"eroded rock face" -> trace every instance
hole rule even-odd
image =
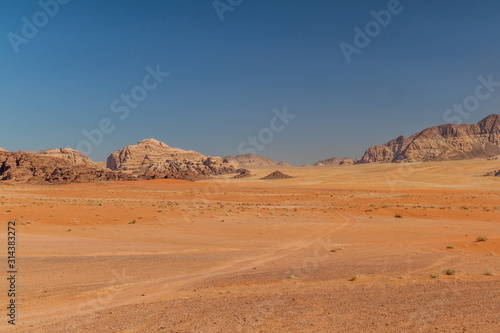
[[[58,149],[52,149],[37,151],[15,151],[12,153],[28,154],[38,156],[44,156],[62,159],[76,165],[84,165],[94,167],[97,165],[89,157],[78,151],[70,148],[60,148]]]
[[[407,138],[401,136],[382,145],[370,147],[365,153],[358,163],[383,162],[387,163],[392,162],[406,162],[429,161],[454,160],[476,158],[485,158],[495,156],[500,154],[500,115],[496,114],[492,114],[476,124],[471,125],[465,124],[461,125],[449,124],[438,126],[428,128]]]
[[[50,154],[44,155],[38,155],[23,153],[16,153],[0,152],[0,180],[7,180],[23,182],[52,183],[65,183],[102,181],[117,180],[134,180],[134,177],[118,172],[114,172],[110,170],[104,170],[82,164],[74,164],[66,159],[58,157],[54,157]]]
[[[334,157],[332,158],[320,161],[314,164],[313,166],[330,166],[345,165],[349,165],[354,164],[354,162],[351,158],[345,157],[341,159]]]
[[[272,159],[249,153],[249,154],[240,155],[234,156],[226,156],[225,158],[232,162],[236,163],[243,167],[257,167],[276,166],[279,164]]]
[[[115,152],[108,157],[107,162],[107,167],[112,170],[117,170],[136,175],[146,175],[145,179],[160,178],[169,178],[190,179],[199,176],[205,176],[232,173],[236,172],[238,166],[228,160],[217,157],[206,156],[194,151],[188,151],[177,148],[170,147],[164,143],[154,139],[150,139],[142,141],[135,145],[128,146],[121,150]]]

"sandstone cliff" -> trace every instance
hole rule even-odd
[[[4,181],[7,180],[23,182],[52,183],[63,183],[84,182],[117,180],[133,180],[134,177],[122,173],[99,169],[96,167],[88,166],[84,164],[75,164],[63,158],[54,157],[49,154],[33,155],[35,154],[0,152],[0,180]]]
[[[471,125],[465,124],[461,125],[449,124],[438,126],[428,128],[407,138],[401,136],[382,145],[370,147],[357,163],[383,162],[387,163],[392,162],[407,162],[451,160],[492,157],[500,154],[500,115],[496,114],[492,114],[476,124]]]
[[[111,154],[107,160],[107,167],[112,170],[117,170],[136,175],[145,175],[145,179],[158,178],[177,178],[188,179],[203,176],[233,173],[238,169],[238,165],[232,163],[228,160],[217,157],[206,156],[192,150],[188,151],[177,148],[170,147],[164,143],[154,139],[150,139],[142,141],[135,145],[128,146]]]
[[[97,165],[89,157],[78,151],[70,148],[60,148],[58,149],[52,149],[37,151],[14,151],[14,153],[28,154],[38,156],[44,156],[62,159],[72,164],[79,165],[84,165],[94,167]]]

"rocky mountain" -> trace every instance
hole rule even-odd
[[[215,157],[206,156],[193,150],[188,151],[177,148],[170,147],[164,143],[154,139],[149,139],[141,141],[135,145],[128,146],[111,154],[107,160],[107,167],[112,170],[116,170],[136,175],[145,175],[145,179],[154,178],[179,178],[186,179],[195,178],[201,176],[235,173],[239,166],[226,159]]]
[[[387,163],[394,162],[407,162],[451,160],[492,157],[500,154],[500,115],[496,114],[492,114],[476,124],[469,125],[467,124],[458,125],[454,124],[449,124],[438,126],[428,128],[407,138],[401,136],[382,145],[370,147],[357,163],[383,162]]]
[[[281,161],[277,163],[277,166],[284,167],[290,167],[292,166],[287,163],[283,161]]]
[[[277,162],[269,158],[264,157],[250,153],[248,154],[233,156],[228,155],[224,158],[234,163],[236,163],[243,167],[258,167],[277,166],[278,164]],[[283,161],[279,163],[284,163]]]
[[[99,181],[120,180],[133,180],[135,177],[119,172],[114,172],[110,170],[105,170],[83,164],[76,164],[65,158],[55,157],[51,154],[39,154],[41,155],[22,153],[18,153],[0,152],[0,180],[7,180],[23,182],[35,182],[62,183],[85,182]]]
[[[313,166],[328,166],[347,165],[354,164],[354,162],[351,158],[345,157],[341,159],[334,157],[332,158],[316,162]]]
[[[8,152],[6,150],[0,147],[0,152]]]
[[[89,157],[78,151],[70,148],[61,148],[57,149],[52,149],[37,151],[15,151],[12,153],[28,154],[38,156],[44,156],[62,159],[72,164],[79,165],[85,165],[90,167],[94,167],[97,165]]]

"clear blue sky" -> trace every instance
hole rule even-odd
[[[500,1],[447,1],[401,0],[402,12],[392,15],[392,19],[348,64],[339,46],[342,41],[354,45],[355,27],[364,28],[373,18],[369,12],[386,9],[390,1],[247,0],[225,12],[221,21],[211,0],[180,0],[120,1],[72,0],[60,7],[58,13],[45,22],[38,1],[5,0],[0,3],[0,111],[0,146],[8,150],[37,150],[55,147],[74,147],[85,138],[81,131],[98,128],[100,120],[108,117],[115,127],[112,133],[104,134],[102,143],[92,148],[91,159],[102,161],[113,151],[147,138],[155,138],[173,146],[219,156],[238,154],[238,145],[250,135],[257,135],[274,117],[272,110],[287,108],[288,113],[298,115],[258,153],[296,165],[307,164],[335,156],[359,157],[371,145],[383,143],[402,134],[407,136],[426,127],[444,123],[443,115],[446,110],[474,93],[480,75],[500,81]],[[148,66],[155,67],[170,74],[123,120],[110,108],[113,101],[142,84]],[[500,87],[463,121],[472,123],[500,110]],[[10,32],[23,37],[23,16],[32,24],[35,16],[40,26],[38,33],[19,44],[17,54],[8,36]]]

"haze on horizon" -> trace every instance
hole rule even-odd
[[[95,161],[105,160],[110,153],[144,139],[155,138],[171,146],[217,156],[238,155],[241,144],[265,129],[273,135],[256,154],[295,165],[309,164],[331,157],[360,157],[369,146],[383,143],[400,135],[408,136],[425,128],[453,121],[475,123],[490,114],[499,112],[500,88],[487,82],[500,82],[499,3],[493,0],[477,2],[461,0],[450,2],[396,0],[380,1],[232,1],[232,6],[225,0],[215,1],[64,1],[60,0],[22,1],[2,1],[1,21],[0,68],[2,73],[0,107],[3,116],[0,134],[0,147],[10,150],[37,150],[60,147],[76,148],[86,137],[82,132],[101,128],[108,130],[88,155]],[[272,121],[285,110],[294,117]]]

